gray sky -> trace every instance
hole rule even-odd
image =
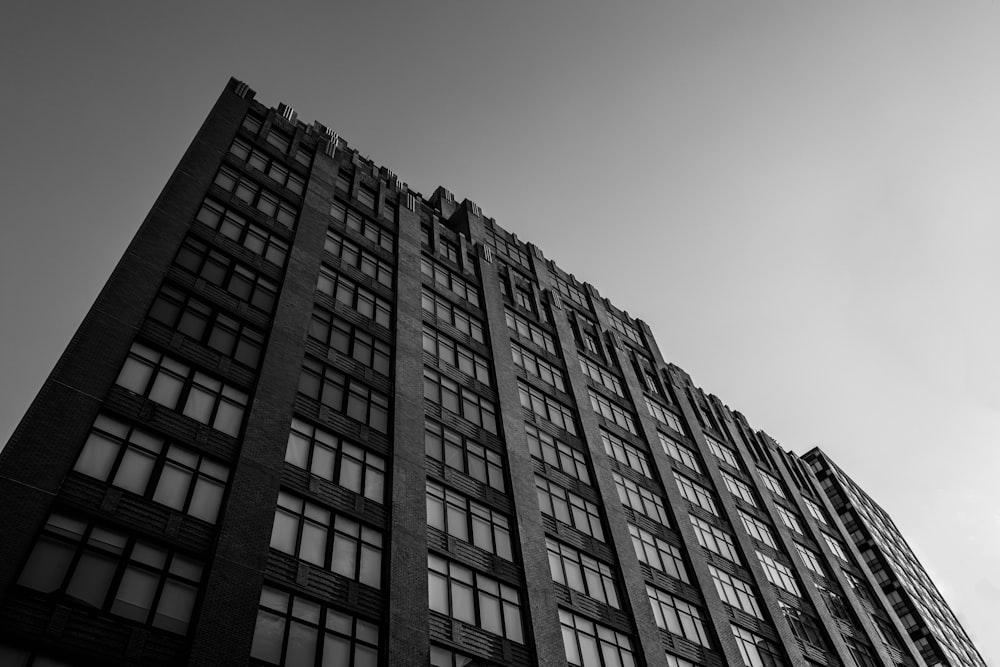
[[[0,279],[0,441],[4,443],[73,333],[230,75],[248,82],[265,104],[289,103],[306,122],[319,119],[425,195],[439,184],[482,205],[483,211],[652,327],[667,358],[794,452],[820,445],[890,512],[989,662],[999,664],[1000,564],[1000,310],[997,306],[1000,202],[1000,4],[989,2],[721,2],[664,3],[318,3],[314,6],[273,3],[5,3],[0,10],[0,174]]]

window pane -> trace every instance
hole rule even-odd
[[[350,642],[343,638],[329,634],[325,634],[324,639],[323,658],[322,667],[338,667],[351,664],[350,659]]]
[[[117,593],[115,601],[111,609],[112,613],[142,622],[146,621],[155,596],[158,578],[151,573],[130,566],[123,577]]]
[[[115,559],[92,553],[85,553],[79,560],[67,590],[67,595],[73,597],[96,607],[102,607],[114,574],[117,563]]]
[[[183,510],[191,478],[191,472],[178,467],[169,462],[164,465],[153,499],[155,501],[177,510]]]
[[[256,624],[251,652],[252,657],[276,664],[280,662],[280,658],[284,624],[282,617],[260,610],[257,615]]]
[[[92,433],[88,439],[75,465],[74,470],[103,481],[107,479],[119,449],[119,445],[96,433]]]
[[[114,485],[138,494],[144,494],[151,473],[155,463],[155,458],[147,453],[131,447],[125,453],[114,480]]]
[[[61,585],[74,554],[74,550],[69,546],[42,536],[35,546],[20,576],[18,583],[33,589],[46,593],[52,592],[58,589]]]
[[[215,522],[217,517],[225,487],[219,483],[202,477],[197,483],[191,501],[188,513],[195,517],[211,523]]]
[[[317,630],[313,628],[297,622],[291,622],[287,648],[284,665],[288,667],[312,667],[314,663],[317,639]]]

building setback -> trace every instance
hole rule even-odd
[[[916,632],[856,535],[840,484],[829,496],[814,471],[664,359],[649,329],[484,215],[477,205],[439,188],[428,198],[411,191],[391,171],[373,164],[321,123],[305,125],[289,107],[265,108],[245,84],[231,80],[0,458],[0,665],[428,665],[733,666],[983,664],[946,605],[934,621],[965,642],[963,651],[932,652]],[[826,458],[809,456],[823,476]]]

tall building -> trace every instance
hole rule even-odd
[[[0,459],[0,665],[278,665],[341,666],[574,665],[588,667],[926,665],[922,652],[853,539],[814,471],[664,359],[650,329],[502,228],[468,200],[459,202],[443,187],[424,198],[319,123],[303,124],[289,107],[266,108],[244,83],[230,81]]]

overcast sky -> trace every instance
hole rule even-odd
[[[666,357],[787,448],[799,453],[820,445],[891,514],[988,661],[999,665],[1000,564],[1000,307],[1000,70],[1000,3],[982,1],[690,2],[382,3],[214,3],[6,2],[0,10],[0,203],[0,371],[0,443],[7,440],[231,74],[250,84],[264,104],[288,103],[304,121],[320,120],[425,195],[439,185],[478,203],[485,213],[652,327]]]

